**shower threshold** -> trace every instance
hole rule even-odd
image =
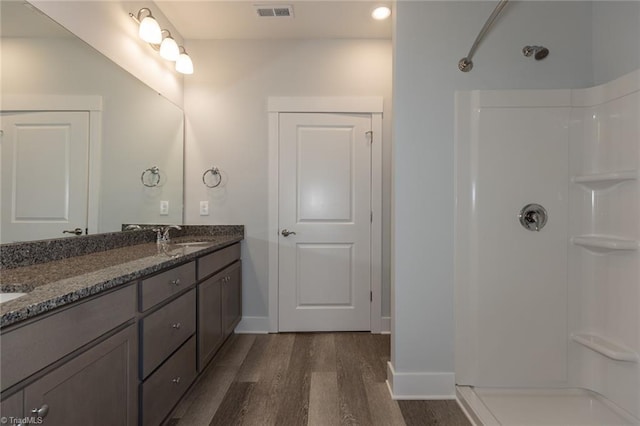
[[[458,399],[472,421],[478,426],[496,426],[500,425],[509,426],[515,425],[524,426],[617,426],[640,425],[640,420],[635,418],[625,411],[595,392],[583,389],[523,389],[483,388],[464,386],[457,386],[456,391]]]

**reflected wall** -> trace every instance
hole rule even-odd
[[[183,219],[183,113],[181,109],[154,91],[88,45],[42,15],[15,2],[2,3],[2,40],[1,95],[85,95],[100,96],[102,100],[102,125],[98,131],[101,139],[98,165],[100,178],[89,190],[99,198],[97,229],[89,229],[89,233],[119,231],[123,223],[156,223],[181,224]],[[160,184],[154,187],[147,187],[140,182],[143,171],[154,166],[160,170]],[[12,19],[23,21],[20,31],[14,31],[5,23]],[[169,207],[167,214],[161,214],[160,207],[161,201],[167,202]],[[51,26],[51,33],[43,33],[43,26]],[[28,26],[33,26],[35,36],[31,36]]]

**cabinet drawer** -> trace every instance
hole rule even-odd
[[[135,317],[136,293],[134,284],[126,287],[46,316],[36,321],[2,334],[1,369],[2,389],[6,389],[84,345],[131,319]]]
[[[167,415],[190,386],[196,376],[196,337],[192,337],[152,375],[142,384],[142,395],[141,399],[142,415],[142,425],[157,426]]]
[[[240,258],[241,253],[240,248],[240,243],[237,243],[217,251],[205,256],[201,257],[197,260],[198,264],[198,281],[218,271],[229,264]]]
[[[196,322],[196,293],[194,289],[146,317],[142,320],[141,327],[142,349],[142,366],[141,377],[145,378],[176,349],[195,332]]]
[[[195,262],[191,262],[150,277],[141,281],[140,286],[140,310],[144,311],[169,298],[195,283]]]

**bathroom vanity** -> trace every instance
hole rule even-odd
[[[157,425],[162,423],[233,331],[241,317],[241,275],[240,242],[243,238],[243,227],[233,227],[234,232],[218,235],[183,236],[177,244],[158,245],[154,242],[146,242],[23,267],[4,269],[1,281],[4,290],[22,284],[31,286],[31,291],[23,296],[0,305],[1,319],[1,413],[12,424],[30,424],[42,419],[45,424]],[[148,231],[135,231],[138,236]]]

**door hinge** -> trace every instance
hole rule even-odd
[[[370,215],[370,221],[372,224],[373,220],[373,213],[371,210]]]
[[[370,302],[374,301],[373,300],[373,295],[371,290],[370,292]]]

